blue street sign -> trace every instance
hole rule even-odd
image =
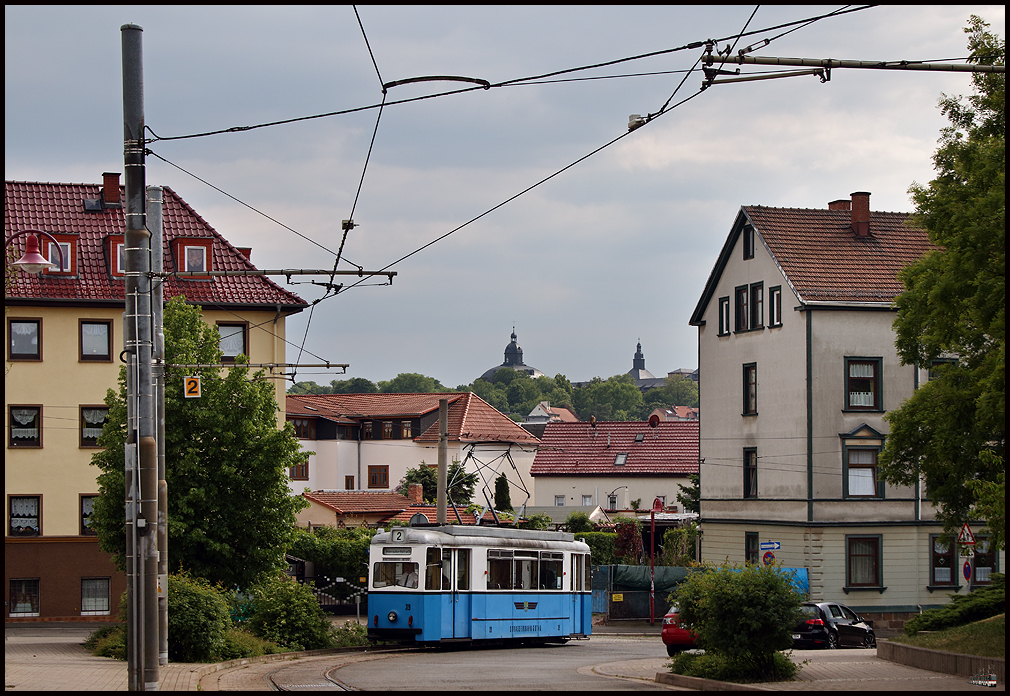
[[[760,542],[760,550],[764,551],[767,550],[777,550],[781,549],[781,543],[777,541],[768,541],[766,542]]]

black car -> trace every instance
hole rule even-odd
[[[800,605],[805,618],[793,631],[793,648],[824,648],[833,649],[841,647],[850,647],[871,648],[876,647],[876,641],[871,622],[864,619],[844,605],[829,602],[819,603],[808,602]]]

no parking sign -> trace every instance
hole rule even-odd
[[[775,560],[775,555],[771,551],[767,551],[762,557],[764,565],[772,565]]]

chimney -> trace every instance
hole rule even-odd
[[[847,211],[851,210],[851,204],[850,200],[846,199],[840,199],[833,201],[829,202],[828,209],[834,211]]]
[[[117,207],[122,207],[120,184],[119,182],[120,174],[107,172],[103,174],[103,185],[101,193],[102,204],[104,208]]]
[[[851,228],[857,237],[866,237],[870,236],[870,212],[869,199],[871,194],[868,192],[853,192],[851,195]]]
[[[247,260],[251,260],[251,247],[237,247],[237,249]]]
[[[423,486],[419,483],[410,483],[408,486],[408,496],[412,503],[419,504],[423,503]]]

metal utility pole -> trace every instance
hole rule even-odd
[[[151,370],[153,339],[151,312],[150,235],[146,227],[146,211],[142,45],[142,28],[132,24],[122,25],[125,203],[125,283],[124,348],[127,356],[129,420],[125,463],[128,594],[128,689],[133,690],[158,690],[158,608],[156,524],[157,520],[157,443],[155,435],[153,383]]]
[[[447,419],[448,399],[442,398],[439,402],[439,432],[438,455],[437,484],[437,523],[443,525],[447,523],[447,444],[448,434]]]
[[[168,664],[168,580],[167,487],[165,467],[165,345],[163,321],[164,299],[164,282],[157,282],[152,286],[153,360],[153,373],[155,396],[154,405],[157,448],[157,476],[158,480],[157,499],[158,503],[157,528],[158,568],[157,574],[158,596],[158,665],[163,666]],[[163,271],[163,188],[156,186],[147,186],[147,212],[148,228],[151,233],[151,270],[153,275]]]

